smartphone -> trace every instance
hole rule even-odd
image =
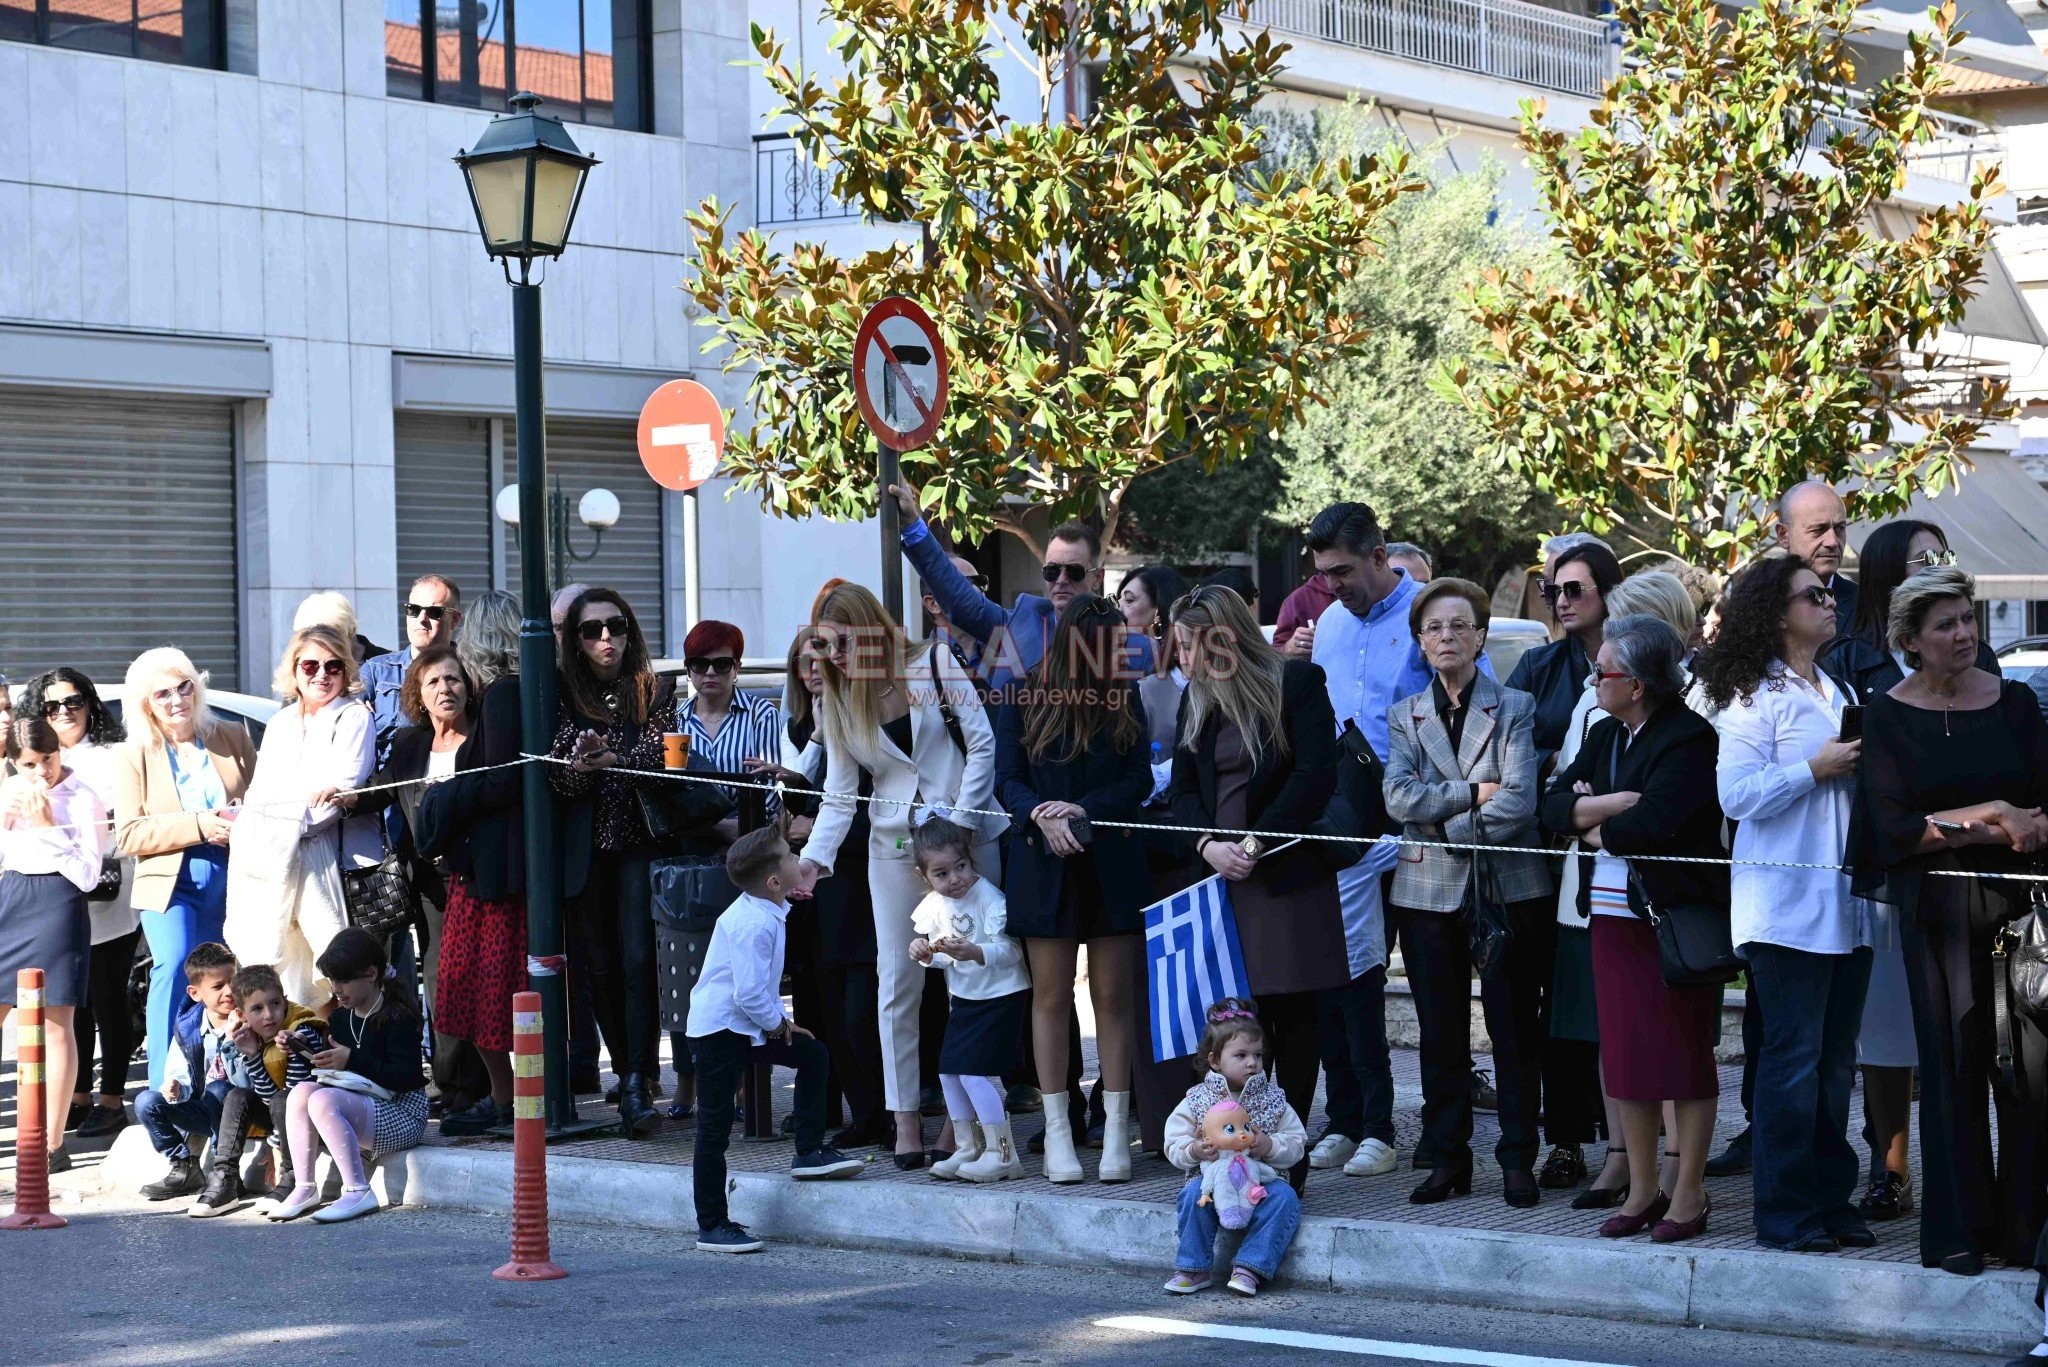
[[[291,1053],[309,1054],[316,1051],[294,1030],[287,1030],[281,1034],[280,1041],[283,1048]]]
[[[1841,719],[1838,739],[1845,744],[1861,739],[1864,709],[1862,705],[1851,704],[1844,707]]]
[[[1086,815],[1068,817],[1068,828],[1075,841],[1084,846],[1092,843],[1092,823]]]
[[[1964,832],[1966,828],[1965,824],[1932,817],[1927,818],[1928,824],[1939,830],[1955,833]]]

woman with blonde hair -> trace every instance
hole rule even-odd
[[[1355,858],[1355,849],[1310,840],[1269,852],[1280,840],[1235,834],[1252,829],[1281,837],[1307,833],[1322,816],[1337,783],[1337,729],[1322,667],[1283,656],[1268,644],[1244,600],[1228,588],[1208,584],[1184,596],[1171,612],[1176,654],[1189,682],[1182,701],[1169,798],[1175,824],[1213,832],[1192,840],[1197,872],[1228,880],[1250,989],[1257,1000],[1275,1076],[1297,1113],[1310,1108],[1320,1061],[1315,993],[1350,984],[1349,958],[1332,859]],[[1297,1188],[1305,1181],[1306,1159],[1291,1174]]]
[[[131,744],[118,748],[113,797],[116,852],[137,861],[131,894],[154,964],[145,1013],[149,1086],[160,1089],[173,1020],[184,999],[183,960],[196,944],[222,940],[229,844],[235,828],[235,812],[252,778],[257,754],[244,725],[218,720],[206,706],[206,678],[183,652],[170,646],[143,651],[126,671],[123,714],[131,719]]]
[[[910,853],[910,831],[929,816],[942,816],[974,834],[972,860],[983,878],[1000,878],[997,840],[1007,818],[983,814],[993,809],[995,738],[969,678],[946,651],[924,644],[907,647],[901,631],[869,589],[843,582],[823,592],[815,606],[811,648],[822,660],[823,685],[818,710],[826,757],[825,800],[804,848],[804,866],[811,875],[831,875],[853,823],[862,772],[870,777],[868,875],[875,922],[884,1101],[896,1119],[895,1165],[910,1171],[926,1164],[920,1112],[919,1014],[925,970],[909,957],[912,911],[926,893]]]
[[[227,871],[225,938],[241,962],[276,966],[289,1000],[320,1010],[331,1006],[329,987],[315,963],[333,936],[348,924],[341,881],[342,868],[371,866],[382,860],[383,840],[377,815],[349,817],[339,805],[314,801],[319,794],[363,785],[375,766],[375,722],[365,700],[352,642],[331,626],[318,625],[295,631],[280,661],[273,687],[285,706],[269,720],[260,750],[257,778],[247,787],[246,806],[236,822]]]

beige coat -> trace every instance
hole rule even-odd
[[[137,860],[131,900],[136,910],[159,911],[166,909],[180,873],[185,851],[204,843],[197,813],[185,813],[166,749],[138,741],[118,747],[115,774],[115,837],[117,853]],[[240,800],[246,792],[257,756],[245,728],[237,722],[218,721],[204,743],[230,802]]]

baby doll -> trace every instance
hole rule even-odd
[[[1249,1226],[1253,1207],[1267,1195],[1265,1183],[1277,1181],[1280,1175],[1272,1166],[1248,1155],[1258,1136],[1249,1113],[1238,1101],[1226,1099],[1212,1105],[1201,1120],[1200,1133],[1204,1141],[1218,1151],[1218,1156],[1201,1163],[1201,1204],[1213,1203],[1219,1224],[1225,1229],[1238,1230]]]

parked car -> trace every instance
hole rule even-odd
[[[1495,617],[1491,619],[1487,630],[1486,651],[1497,679],[1505,683],[1523,656],[1530,650],[1547,643],[1551,639],[1548,630],[1541,622],[1517,618]]]
[[[2035,674],[2048,667],[2048,636],[2024,637],[1997,650],[1997,658],[2003,677],[2019,682],[2029,682]]]

